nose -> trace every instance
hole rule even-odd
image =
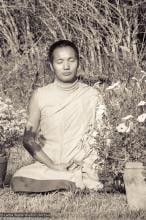
[[[68,61],[67,61],[65,62],[64,63],[64,70],[66,70],[70,69],[70,66]]]

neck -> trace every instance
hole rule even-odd
[[[62,89],[63,90],[69,91],[73,91],[77,89],[78,87],[78,79],[76,79],[72,82],[64,82],[60,81],[56,78],[54,82],[58,88]]]

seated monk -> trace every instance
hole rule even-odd
[[[96,150],[92,148],[91,140],[89,136],[94,130],[96,116],[97,108],[103,107],[103,103],[101,103],[101,97],[95,88],[89,86],[81,82],[77,78],[77,73],[79,66],[79,53],[75,44],[67,40],[60,40],[51,45],[49,52],[49,58],[50,66],[55,75],[55,81],[34,91],[30,100],[28,119],[24,133],[23,144],[26,150],[31,154],[35,161],[34,163],[21,168],[13,175],[11,185],[14,192],[45,192],[62,189],[69,190],[73,190],[77,188],[84,189],[86,188],[91,189],[98,190],[102,189],[102,185],[99,180],[95,167],[95,162],[98,157]],[[38,131],[39,129],[44,139],[43,145],[38,143],[36,139]],[[98,125],[100,128],[100,119]]]

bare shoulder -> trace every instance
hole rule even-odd
[[[33,103],[33,104],[37,104],[39,108],[39,104],[42,98],[43,97],[44,97],[47,92],[48,94],[48,91],[50,87],[50,85],[48,85],[46,86],[40,87],[33,91],[30,99],[30,104]]]
[[[47,85],[47,86],[40,87],[36,89],[32,92],[32,97],[36,98],[37,97],[42,93],[48,90],[50,86],[51,85]]]

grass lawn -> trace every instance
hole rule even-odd
[[[0,212],[9,213],[49,213],[51,219],[55,218],[60,219],[113,219],[121,219],[125,220],[130,219],[132,220],[137,219],[146,219],[146,211],[130,212],[127,205],[126,196],[123,194],[112,194],[89,192],[91,193],[82,193],[74,194],[71,192],[56,192],[40,194],[23,194],[14,193],[9,186],[5,186],[5,188],[0,190]],[[20,146],[18,146],[10,149],[10,155],[9,159],[7,172],[6,183],[9,182],[10,177],[18,168],[27,164],[31,163],[32,159],[25,150]],[[39,217],[36,218],[39,219]]]

